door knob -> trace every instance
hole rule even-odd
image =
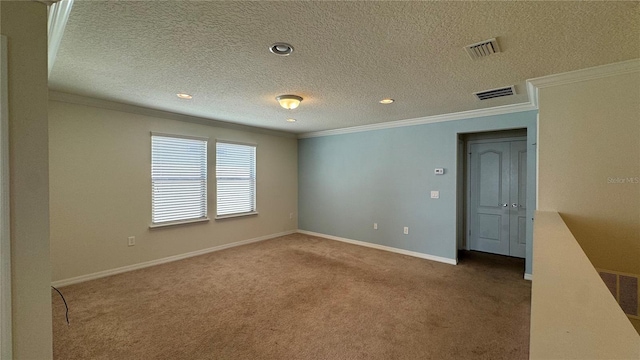
[[[506,207],[509,205],[507,203],[503,203],[502,206],[502,207]]]
[[[512,206],[513,207],[515,208],[519,206],[515,203],[513,203]]]

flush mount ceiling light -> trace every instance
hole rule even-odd
[[[295,95],[281,95],[276,97],[276,99],[282,107],[288,110],[291,110],[297,108],[303,99],[302,97]]]
[[[273,53],[280,56],[285,56],[290,55],[293,51],[293,47],[289,44],[280,42],[274,44],[270,46],[269,50]]]
[[[286,121],[292,123],[297,121],[297,120],[292,118],[288,118],[287,120],[286,118]]]
[[[185,93],[178,93],[176,94],[178,98],[183,99],[189,100],[193,98],[193,96],[189,94]]]
[[[387,98],[380,100],[379,103],[384,104],[390,104],[394,102],[395,100],[390,98]]]

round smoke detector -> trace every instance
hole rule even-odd
[[[286,56],[292,53],[294,49],[293,48],[290,44],[279,42],[281,43],[276,43],[270,46],[269,50],[273,53],[277,55],[284,56]]]

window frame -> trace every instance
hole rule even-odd
[[[208,212],[209,208],[208,204],[209,200],[209,188],[208,184],[209,180],[209,168],[208,155],[210,138],[204,137],[186,135],[155,132],[150,132],[150,148],[151,186],[151,221],[149,227],[151,229],[171,226],[188,224],[206,222],[210,221]],[[205,145],[204,153],[205,159],[205,168],[204,172],[205,176],[204,187],[205,196],[204,207],[204,217],[192,218],[166,221],[162,222],[154,222],[154,193],[153,160],[153,136],[158,137],[162,137],[182,139],[204,141]]]
[[[257,193],[258,183],[257,179],[258,147],[256,143],[243,142],[221,139],[215,139],[216,149],[216,166],[215,170],[216,188],[216,212],[215,219],[218,220],[241,217],[258,215]],[[254,189],[253,200],[253,211],[220,215],[218,213],[218,171],[217,167],[218,163],[218,143],[253,147],[254,151],[253,176]]]

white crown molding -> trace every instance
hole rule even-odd
[[[298,135],[286,132],[226,122],[165,111],[78,95],[54,91],[48,92],[51,100],[101,108],[180,121],[184,121],[206,125],[260,133],[276,136],[301,139],[361,132],[442,122],[508,114],[529,111],[538,109],[538,90],[542,88],[567,84],[640,71],[640,58],[626,61],[557,74],[527,80],[526,84],[529,102],[438,115],[343,128],[303,133]]]
[[[73,4],[74,0],[62,0],[58,2],[52,1],[45,2],[49,4],[48,15],[48,76],[50,77],[57,54],[64,32]]]
[[[538,109],[538,90],[542,88],[567,84],[577,82],[640,71],[640,58],[631,60],[562,73],[526,80],[529,102],[453,113],[425,117],[366,125],[330,130],[304,133],[299,135],[299,139],[352,133],[417,125],[482,117],[508,114]]]
[[[432,255],[411,251],[392,247],[356,240],[319,233],[299,229],[297,232],[302,234],[333,240],[366,247],[410,256],[439,262],[457,266],[457,259],[448,258]]]
[[[171,262],[205,254],[244,245],[271,239],[291,234],[296,233],[296,230],[292,230],[283,232],[240,241],[204,249],[154,260],[107,270],[52,282],[51,285],[55,287],[61,287],[105,277],[135,270]]]
[[[336,135],[376,130],[393,128],[419,125],[433,123],[460,120],[481,117],[500,115],[535,110],[537,109],[529,103],[519,103],[488,108],[445,114],[402,120],[373,124],[321,131],[304,133],[298,136],[299,139],[306,138],[318,137]]]
[[[538,88],[534,86],[531,82],[527,81],[526,80],[526,85],[529,101],[529,103],[537,109],[538,109],[539,106],[538,101]]]
[[[289,138],[296,138],[296,134],[245,125],[237,124],[211,119],[182,114],[135,105],[128,104],[61,92],[49,90],[49,100],[93,107],[124,112],[134,114],[187,122],[216,127],[224,128],[241,131],[250,132]]]
[[[584,81],[636,72],[640,72],[640,58],[588,68],[562,73],[535,78],[527,80],[527,88],[531,104],[537,108],[538,104],[538,90],[542,88],[564,85]]]

